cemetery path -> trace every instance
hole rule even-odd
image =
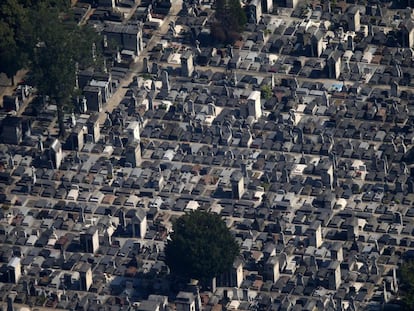
[[[142,67],[143,59],[148,56],[148,52],[152,50],[154,46],[158,43],[160,37],[168,32],[170,21],[174,21],[177,19],[177,15],[181,9],[182,5],[182,0],[172,1],[172,6],[168,15],[159,29],[154,32],[151,38],[147,43],[147,45],[131,68],[126,76],[120,83],[118,88],[115,93],[109,100],[105,106],[103,110],[99,115],[99,122],[102,126],[106,118],[107,112],[112,112],[119,104],[125,95],[128,90],[129,86],[133,80],[134,76],[142,71]]]

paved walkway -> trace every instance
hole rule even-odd
[[[143,60],[158,42],[161,36],[167,33],[171,21],[175,21],[177,19],[177,15],[180,11],[182,7],[182,0],[174,1],[173,2],[169,15],[165,19],[162,25],[159,29],[154,32],[151,38],[147,43],[146,47],[141,53],[137,60],[132,66],[125,78],[121,81],[119,86],[117,90],[113,96],[109,100],[102,111],[99,116],[99,122],[102,126],[106,118],[106,112],[112,112],[114,108],[116,108],[124,97],[128,89],[128,87],[133,80],[134,76],[143,71],[142,70],[142,66]]]
[[[182,0],[174,1],[169,14],[165,19],[160,28],[154,32],[146,47],[136,61],[132,66],[123,80],[121,80],[118,88],[111,98],[107,102],[99,116],[99,122],[102,126],[106,118],[106,112],[112,112],[119,104],[124,97],[134,77],[135,76],[142,71],[142,66],[143,60],[158,42],[161,37],[168,32],[170,22],[177,20],[177,15],[180,11],[182,7]],[[0,107],[3,103],[3,95],[12,95],[17,85],[13,86],[10,85],[10,81],[4,74],[0,74]],[[27,70],[20,70],[15,77],[16,84],[22,80],[27,72]],[[50,127],[51,134],[53,133],[55,124],[53,121]],[[25,110],[22,106],[18,114]]]

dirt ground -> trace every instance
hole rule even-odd
[[[18,83],[22,81],[24,77],[27,72],[27,70],[21,70],[16,74],[15,79],[15,84],[17,85],[12,86],[11,83],[10,79],[7,78],[5,74],[1,73],[0,74],[0,107],[4,106],[3,105],[3,96],[6,95],[12,95],[14,90],[17,86]]]

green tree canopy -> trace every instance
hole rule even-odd
[[[68,7],[69,1],[63,0],[3,0],[0,4],[0,71],[6,74],[14,86],[14,77],[18,70],[25,68],[28,64],[29,60],[29,54],[32,47],[33,41],[32,37],[34,28],[33,23],[30,16],[34,16],[38,12],[40,8],[53,8],[62,10]]]
[[[63,120],[64,109],[75,89],[76,83],[76,70],[93,64],[96,59],[93,58],[93,46],[95,46],[97,56],[100,45],[99,39],[95,31],[87,26],[79,26],[65,14],[49,7],[41,6],[36,13],[31,15],[31,19],[34,25],[33,38],[33,48],[31,58],[30,68],[39,94],[47,95],[57,104],[57,108],[59,128],[60,135],[63,136],[65,131]]]
[[[212,24],[212,33],[215,39],[223,43],[232,43],[240,37],[240,33],[243,31],[244,27],[247,22],[247,18],[244,10],[241,6],[239,0],[216,0],[215,5],[215,16],[216,22]]]
[[[165,250],[166,256],[166,262],[172,272],[180,276],[188,278],[194,278],[204,282],[208,281],[228,270],[232,265],[236,257],[239,253],[239,246],[224,222],[218,214],[196,211],[185,214],[178,219],[173,225],[173,232]]]
[[[17,0],[5,0],[0,5],[0,72],[4,72],[11,81],[12,85],[14,85],[14,77],[18,70],[26,66],[28,61],[27,54],[28,47],[27,32],[28,28],[27,11]]]
[[[271,98],[272,98],[273,94],[273,91],[270,85],[263,85],[261,88],[261,97],[267,100]]]
[[[76,83],[76,68],[81,68],[95,64],[99,58],[100,40],[96,32],[88,26],[79,26],[71,17],[67,10],[71,2],[67,0],[5,0],[0,3],[0,72],[4,72],[14,83],[14,77],[18,70],[29,67],[35,85],[39,94],[49,96],[57,105],[59,129],[60,135],[65,134],[63,119],[64,109],[74,91]],[[92,57],[93,44],[95,48],[96,59]]]
[[[403,301],[405,305],[405,310],[414,310],[414,261],[409,261],[404,263],[401,267],[399,272],[400,278],[400,292]]]

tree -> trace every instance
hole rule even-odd
[[[0,6],[0,72],[4,72],[11,81],[11,85],[15,85],[14,78],[18,70],[23,69],[28,65],[29,59],[29,55],[33,41],[33,32],[34,28],[29,15],[35,15],[40,8],[55,8],[61,10],[68,7],[69,2],[65,0],[2,0]]]
[[[402,298],[403,301],[405,305],[405,310],[414,310],[414,261],[408,261],[403,264],[400,269],[400,283],[401,281],[400,287]]]
[[[273,94],[273,93],[272,89],[270,85],[263,85],[261,88],[261,97],[267,100],[271,98],[272,98]]]
[[[70,97],[74,92],[76,84],[76,73],[77,67],[82,68],[94,63],[93,51],[93,46],[97,47],[100,46],[97,34],[92,29],[85,26],[78,26],[73,20],[68,20],[68,16],[57,10],[49,7],[41,6],[32,17],[35,30],[33,36],[34,40],[31,61],[31,68],[34,81],[39,93],[43,95],[48,95],[53,102],[56,103],[59,129],[59,135],[63,137],[65,133],[64,118],[64,112],[65,108],[70,102]]]
[[[7,24],[0,20],[0,72],[4,72],[9,79],[11,79],[11,84],[14,85],[14,76],[19,69],[17,63],[18,63],[15,59],[16,52],[17,46],[13,37],[13,32]]]
[[[11,81],[11,85],[15,85],[14,77],[19,69],[24,68],[27,64],[27,48],[28,50],[27,41],[28,43],[27,36],[28,22],[25,8],[16,0],[5,0],[0,6],[0,72],[4,72]]]
[[[228,270],[232,265],[236,257],[239,253],[239,246],[224,222],[218,214],[196,211],[185,214],[178,219],[173,225],[173,233],[165,248],[166,258],[166,262],[173,273],[186,278],[195,278],[202,282],[206,282]]]
[[[213,29],[212,33],[216,40],[225,43],[233,43],[239,37],[241,32],[243,31],[244,27],[247,22],[247,18],[243,8],[241,6],[239,0],[216,0],[215,5],[215,15],[216,23],[212,23]],[[216,34],[221,34],[224,33],[225,35],[223,40],[222,36],[216,36]]]

